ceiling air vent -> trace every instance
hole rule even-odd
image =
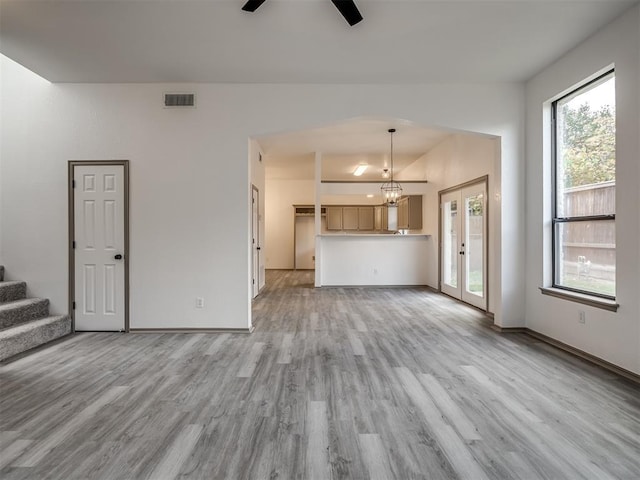
[[[166,93],[164,96],[164,101],[165,107],[195,107],[195,94],[191,93]]]

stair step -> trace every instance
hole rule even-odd
[[[10,327],[41,318],[49,315],[49,299],[29,298],[0,304],[0,329]]]
[[[56,339],[71,334],[71,319],[66,315],[60,316],[51,316],[10,327],[0,331],[0,361],[15,355],[47,343]]]
[[[2,281],[0,284],[0,303],[3,303],[23,299],[26,297],[26,282],[14,281]]]

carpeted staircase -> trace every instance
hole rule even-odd
[[[0,361],[20,353],[44,344],[71,333],[71,320],[67,315],[55,316],[49,316],[49,299],[26,298],[26,283],[19,281],[4,281],[4,267],[0,265]]]

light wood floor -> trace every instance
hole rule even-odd
[[[269,271],[267,288],[254,303],[254,334],[81,334],[1,367],[0,478],[9,479],[418,479],[640,479],[640,387],[524,335],[494,333],[483,315],[452,300],[423,289],[312,288],[312,272]]]

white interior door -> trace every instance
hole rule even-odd
[[[486,182],[481,182],[441,195],[442,221],[441,290],[445,293],[484,310],[487,310],[487,279],[486,246],[487,219],[486,210]]]
[[[121,331],[125,329],[125,282],[124,191],[124,165],[76,165],[73,169],[74,189],[74,266],[75,329],[79,331]]]
[[[258,295],[260,287],[260,280],[259,273],[260,269],[259,260],[259,256],[261,248],[259,241],[259,192],[256,187],[252,187],[252,297],[254,298]]]
[[[295,222],[295,269],[315,269],[315,218],[312,216],[297,216]]]

